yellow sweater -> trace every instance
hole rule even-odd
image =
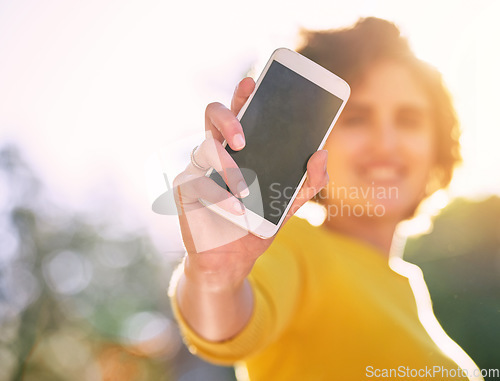
[[[431,339],[418,319],[415,299],[407,278],[391,270],[385,257],[372,247],[347,237],[334,234],[324,228],[311,226],[307,221],[294,217],[287,223],[266,253],[258,259],[249,277],[255,300],[253,317],[243,331],[231,340],[219,343],[209,342],[196,335],[187,325],[180,314],[174,298],[171,298],[173,309],[186,342],[192,352],[211,362],[219,364],[235,364],[246,367],[250,381],[274,381],[391,380],[466,380],[466,377],[450,377],[460,375],[457,365],[441,351]]]

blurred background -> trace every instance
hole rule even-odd
[[[300,29],[323,29],[350,25],[363,16],[377,16],[396,22],[419,56],[440,69],[453,96],[462,126],[463,162],[448,191],[437,192],[424,206],[419,216],[401,227],[401,234],[410,236],[404,257],[423,268],[438,319],[450,336],[470,354],[480,368],[500,368],[500,165],[498,105],[499,73],[500,2],[494,0],[444,1],[263,1],[241,2],[235,1],[183,2],[140,0],[35,1],[31,0],[0,1],[0,380],[148,381],[153,380],[234,380],[232,369],[212,367],[190,355],[182,343],[166,295],[170,275],[184,254],[175,215],[155,215],[151,210],[152,199],[168,188],[174,174],[188,162],[190,149],[203,138],[205,105],[215,100],[228,104],[237,81],[249,73],[255,77],[276,47],[296,48]]]

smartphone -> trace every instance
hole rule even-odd
[[[281,48],[274,51],[258,79],[255,89],[237,116],[242,126],[246,141],[245,147],[240,151],[232,151],[226,143],[226,148],[239,167],[249,187],[250,195],[241,199],[246,209],[243,215],[237,216],[223,210],[217,204],[199,200],[208,208],[253,234],[263,238],[269,238],[276,234],[306,178],[306,169],[307,161],[314,152],[322,148],[350,95],[350,87],[344,80],[300,54],[285,48]],[[229,190],[219,174],[212,170],[206,174],[220,185]]]

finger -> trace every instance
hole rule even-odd
[[[222,178],[229,187],[232,193],[239,196],[241,198],[247,197],[249,193],[248,187],[244,178],[239,168],[234,160],[220,142],[214,139],[204,140],[193,154],[194,161],[201,166],[207,168],[209,167],[214,169]],[[195,167],[191,162],[190,173],[203,173],[203,171]]]
[[[204,207],[198,200],[202,199],[210,204],[215,204],[228,212],[236,215],[240,215],[244,214],[245,209],[243,204],[236,198],[228,192],[219,186],[210,178],[203,176],[186,175],[174,182],[176,189],[177,201],[182,211],[189,211],[194,209]]]
[[[328,154],[326,150],[321,150],[314,153],[310,158],[307,164],[307,177],[297,196],[287,214],[285,222],[303,205],[310,200],[324,187],[328,184],[329,178],[327,171],[327,166]]]
[[[214,139],[221,141],[226,140],[232,149],[236,151],[241,150],[245,145],[245,140],[243,131],[240,122],[233,113],[222,104],[216,102],[208,105],[205,114],[205,129],[208,135],[212,135]]]
[[[248,77],[240,81],[234,92],[233,97],[231,103],[231,111],[236,115],[238,114],[245,103],[254,90],[255,88],[255,82],[252,78]]]

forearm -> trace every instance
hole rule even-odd
[[[215,283],[212,276],[201,273],[185,268],[177,284],[176,293],[177,302],[180,312],[187,323],[194,331],[206,340],[217,342],[227,340],[237,335],[246,326],[253,312],[253,294],[250,284],[246,278],[239,279],[238,277],[231,282]]]

